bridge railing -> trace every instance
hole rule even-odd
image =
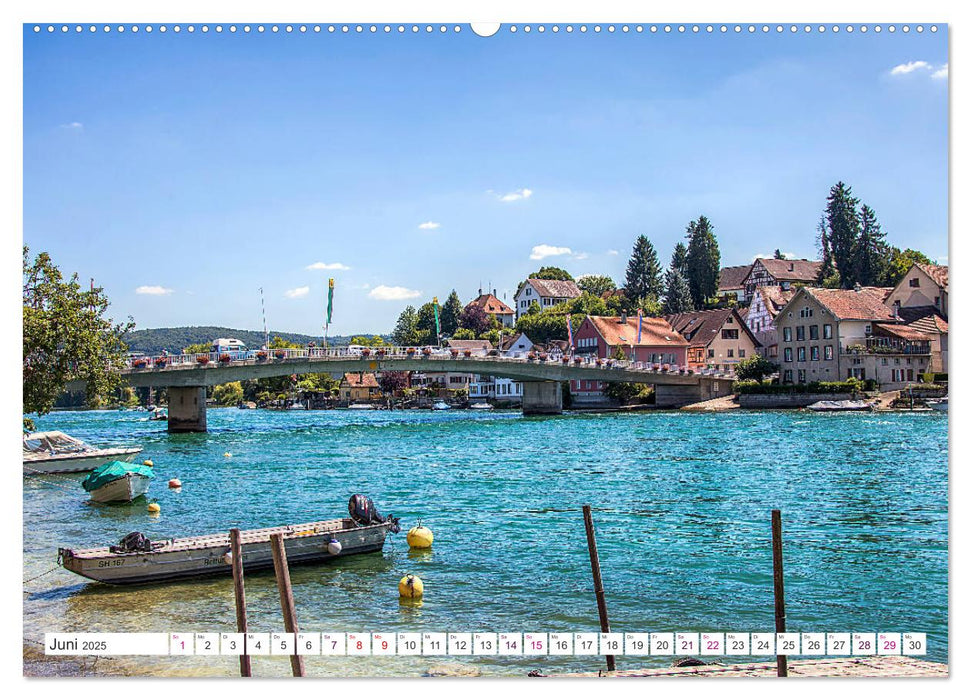
[[[534,364],[558,364],[588,368],[612,369],[669,374],[697,374],[703,376],[734,378],[734,372],[709,368],[694,369],[671,363],[657,363],[596,357],[591,355],[569,355],[538,353],[493,354],[485,350],[460,350],[427,346],[382,346],[373,348],[323,347],[286,348],[228,353],[194,353],[132,358],[127,361],[127,368],[134,370],[157,370],[175,368],[269,364],[299,360],[350,359],[472,359],[478,362],[492,362]]]

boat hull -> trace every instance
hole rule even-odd
[[[92,501],[101,503],[130,502],[147,492],[151,479],[145,475],[129,473],[89,493]]]
[[[23,471],[24,475],[40,474],[77,473],[91,471],[113,460],[131,462],[135,456],[142,452],[142,448],[114,448],[110,449],[98,450],[94,453],[68,454],[42,459],[23,460]]]
[[[228,534],[172,540],[162,548],[149,552],[113,553],[107,548],[84,550],[61,549],[58,554],[63,567],[77,574],[96,581],[117,585],[137,585],[203,577],[233,575]],[[343,519],[241,532],[243,568],[248,572],[274,568],[269,536],[278,532],[284,534],[288,562],[293,565],[321,562],[354,554],[381,551],[392,522],[357,527],[350,519]],[[341,553],[334,555],[327,550],[332,536],[341,544]]]

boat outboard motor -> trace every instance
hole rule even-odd
[[[391,523],[391,531],[395,533],[400,531],[398,520],[389,514],[388,518],[383,518],[377,510],[371,498],[358,494],[354,494],[349,501],[348,508],[351,519],[360,526],[364,526],[376,524]]]
[[[122,538],[119,544],[110,547],[109,550],[113,553],[150,552],[153,548],[152,543],[146,536],[141,533],[136,531],[129,534]]]

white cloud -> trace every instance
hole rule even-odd
[[[944,80],[948,78],[949,71],[948,64],[944,64],[943,66],[934,72],[931,76],[933,79]]]
[[[534,192],[527,187],[504,194],[497,194],[499,201],[505,202],[509,202],[523,200],[530,198]]]
[[[174,290],[157,285],[145,285],[137,287],[134,293],[141,295],[166,295],[171,294]]]
[[[83,129],[83,124],[77,121],[69,123],[60,125],[60,128],[69,130],[73,130],[77,131]]]
[[[393,286],[379,285],[370,291],[368,295],[370,298],[383,301],[397,301],[415,298],[421,295],[420,291],[414,290],[399,286]]]
[[[428,221],[420,224],[418,228],[422,230],[434,230],[440,228],[441,224],[437,222],[432,221]]]
[[[568,247],[561,247],[542,244],[533,247],[531,251],[530,258],[532,260],[541,260],[547,257],[549,257],[572,254],[573,251]]]
[[[615,256],[619,255],[619,251],[614,249],[610,249],[606,251],[608,255]]]
[[[306,267],[307,270],[348,270],[351,268],[339,262],[331,263],[316,262]]]
[[[306,296],[309,294],[310,288],[309,286],[305,286],[285,291],[285,296],[292,299],[301,298]]]
[[[908,74],[917,70],[929,70],[932,66],[925,61],[919,60],[897,65],[891,69],[890,74],[893,75],[901,75]]]
[[[579,252],[574,255],[576,260],[584,260],[588,258],[589,254],[585,252]]]

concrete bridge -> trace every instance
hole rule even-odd
[[[654,386],[658,407],[673,408],[725,395],[731,392],[732,375],[707,370],[695,371],[674,366],[580,356],[551,358],[541,354],[516,357],[434,348],[389,348],[360,350],[344,348],[307,348],[224,354],[197,354],[134,359],[123,373],[131,387],[166,387],[168,392],[168,429],[172,432],[204,432],[206,428],[206,387],[229,382],[300,374],[397,371],[466,373],[503,377],[523,382],[523,414],[557,414],[562,412],[561,382],[572,380],[645,383]]]

